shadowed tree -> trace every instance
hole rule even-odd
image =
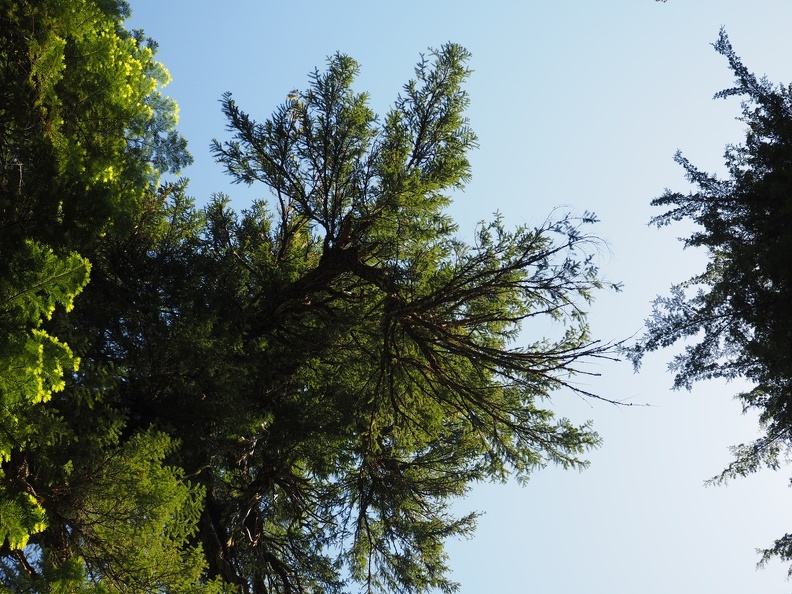
[[[681,221],[693,221],[699,228],[684,240],[685,247],[702,247],[710,256],[705,271],[671,288],[670,296],[657,298],[643,338],[628,351],[637,368],[644,354],[683,341],[687,344],[668,366],[675,375],[674,387],[690,389],[694,382],[714,378],[747,379],[753,387],[737,395],[745,410],[757,410],[764,435],[754,442],[733,448],[734,460],[714,481],[719,482],[754,472],[763,466],[777,469],[790,450],[792,423],[792,314],[789,306],[792,290],[792,229],[788,223],[792,207],[792,88],[774,85],[748,71],[734,51],[723,29],[714,48],[727,59],[735,78],[735,86],[715,94],[715,98],[743,97],[741,120],[747,125],[744,144],[726,146],[725,163],[728,174],[724,179],[701,171],[680,154],[675,157],[696,189],[688,194],[668,191],[652,203],[669,209],[652,220],[658,227]],[[763,553],[762,562],[775,556],[792,561],[792,535],[786,535]]]
[[[200,535],[213,574],[250,592],[344,591],[344,576],[365,591],[415,592],[456,589],[447,577],[443,540],[472,530],[474,517],[453,518],[447,506],[475,481],[525,477],[548,461],[574,467],[584,465],[581,455],[599,441],[590,428],[556,418],[541,402],[559,387],[575,388],[570,379],[579,360],[607,356],[607,348],[590,340],[583,308],[601,283],[593,257],[598,242],[582,230],[594,217],[563,217],[534,228],[506,229],[501,218],[479,225],[472,245],[455,238],[456,226],[445,212],[451,191],[462,187],[471,174],[466,152],[477,144],[464,115],[468,52],[450,43],[423,59],[382,123],[351,86],[359,66],[344,54],[330,57],[326,71],[313,73],[308,90],[293,91],[269,119],[257,123],[226,94],[222,103],[233,139],[212,144],[215,155],[235,181],[264,186],[272,198],[236,216],[219,196],[205,211],[202,231],[190,230],[196,214],[174,213],[171,228],[186,235],[152,251],[179,296],[150,310],[169,313],[143,342],[155,341],[128,377],[140,423],[162,422],[182,444],[180,463],[207,492]],[[560,336],[521,346],[516,341],[523,321],[555,319]]]

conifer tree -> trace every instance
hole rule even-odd
[[[748,380],[752,387],[736,395],[746,411],[757,410],[763,434],[755,442],[733,447],[734,459],[713,482],[720,483],[768,467],[777,470],[790,452],[792,424],[792,317],[789,306],[792,289],[792,227],[787,223],[792,206],[792,87],[778,86],[751,73],[737,55],[723,29],[713,47],[726,58],[735,78],[735,86],[717,93],[714,98],[741,97],[745,137],[743,144],[728,145],[725,152],[726,178],[702,171],[679,153],[675,157],[696,189],[689,193],[668,191],[651,204],[669,209],[652,220],[658,227],[689,220],[698,226],[684,241],[685,247],[703,248],[710,258],[704,271],[672,287],[668,296],[657,298],[643,338],[628,351],[637,369],[644,354],[682,341],[684,348],[669,365],[674,374],[674,388],[691,389],[695,382],[716,378]],[[762,563],[776,556],[792,562],[792,535],[787,534],[763,552]]]
[[[119,241],[128,236],[158,187],[160,173],[177,169],[190,160],[183,141],[173,130],[176,107],[158,91],[168,74],[153,58],[153,46],[140,34],[130,34],[121,25],[129,9],[121,2],[21,0],[0,2],[0,364],[0,581],[9,592],[60,591],[194,592],[206,583],[200,551],[191,540],[200,510],[200,489],[185,483],[180,470],[164,462],[175,445],[165,433],[147,429],[124,435],[124,412],[103,398],[122,377],[98,361],[82,357],[94,336],[69,313],[80,294],[90,295],[89,272],[100,279],[111,273],[100,258],[106,237]]]
[[[337,53],[262,124],[249,117],[227,94],[221,102],[233,136],[212,149],[235,182],[263,184],[272,197],[236,214],[221,195],[199,210],[186,194],[185,183],[160,184],[160,174],[188,162],[182,139],[173,133],[174,106],[156,90],[167,78],[142,35],[123,31],[124,4],[50,1],[3,4],[5,89],[37,109],[3,112],[2,248],[15,264],[0,276],[7,363],[26,331],[54,345],[42,366],[44,396],[0,384],[0,398],[16,407],[11,418],[0,417],[7,431],[0,484],[0,578],[13,591],[238,592],[452,592],[443,545],[447,538],[471,532],[476,516],[453,517],[449,505],[476,481],[522,478],[549,462],[579,468],[599,439],[591,427],[556,418],[545,402],[556,389],[582,390],[572,380],[582,360],[609,356],[609,348],[589,338],[585,307],[603,283],[595,262],[598,241],[584,230],[595,218],[563,216],[534,227],[507,228],[500,216],[479,225],[472,243],[461,241],[447,210],[450,195],[471,177],[467,154],[477,143],[465,117],[468,52],[451,43],[421,59],[415,73],[382,121],[369,109],[367,96],[352,90],[358,64]],[[560,334],[523,344],[522,324],[547,318],[555,321]]]
[[[500,217],[479,226],[473,245],[461,241],[447,212],[448,193],[463,186],[471,172],[466,153],[477,144],[464,115],[468,52],[450,43],[424,58],[382,123],[369,109],[366,96],[351,88],[359,66],[346,55],[331,56],[326,70],[313,73],[308,90],[295,92],[263,123],[255,122],[227,94],[222,101],[232,139],[212,145],[214,153],[236,182],[264,184],[272,198],[236,215],[221,195],[200,212],[176,195],[167,210],[168,232],[151,245],[113,250],[113,256],[141,277],[130,285],[153,287],[137,293],[137,307],[108,336],[101,352],[129,369],[119,396],[137,427],[164,427],[181,446],[173,458],[205,492],[199,535],[212,575],[246,592],[419,592],[456,589],[447,576],[444,540],[472,531],[475,516],[453,517],[448,506],[476,481],[525,477],[548,462],[574,467],[585,466],[583,454],[600,440],[590,428],[559,419],[542,403],[556,388],[575,388],[570,379],[580,359],[607,356],[607,347],[590,340],[584,308],[601,281],[593,257],[598,242],[582,230],[594,217],[563,217],[536,227],[507,229]],[[546,317],[557,320],[562,335],[520,347],[517,341],[522,322]],[[123,291],[108,286],[108,303],[124,303]]]

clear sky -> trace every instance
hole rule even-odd
[[[683,251],[676,237],[686,234],[682,227],[659,231],[646,225],[653,212],[647,203],[667,188],[685,190],[682,170],[671,161],[677,148],[704,170],[720,170],[724,144],[742,140],[738,100],[712,101],[712,95],[732,82],[724,59],[710,47],[723,25],[747,67],[777,82],[792,83],[792,3],[787,0],[540,0],[264,1],[252,0],[131,0],[134,14],[130,26],[143,28],[160,43],[160,58],[174,77],[166,91],[181,105],[181,126],[197,163],[187,171],[191,192],[200,202],[218,190],[230,194],[238,208],[267,191],[231,186],[209,154],[209,140],[227,138],[218,100],[230,90],[242,108],[263,121],[292,88],[306,88],[307,74],[337,50],[355,57],[363,66],[357,89],[370,92],[374,109],[383,114],[411,74],[420,52],[453,40],[473,52],[469,115],[481,147],[472,155],[473,181],[452,208],[464,234],[497,209],[513,224],[542,222],[555,206],[595,211],[603,221],[596,230],[611,246],[601,260],[608,278],[624,282],[622,294],[602,294],[592,308],[594,336],[609,341],[639,333],[653,298],[700,269],[704,255]],[[605,441],[583,473],[552,468],[536,473],[527,485],[480,485],[458,507],[485,511],[473,540],[449,543],[454,579],[462,583],[462,593],[700,594],[789,593],[792,587],[780,562],[756,572],[757,549],[792,530],[788,468],[776,473],[767,471],[722,487],[703,487],[704,480],[719,472],[729,461],[728,448],[756,435],[756,418],[740,415],[735,385],[701,384],[691,393],[673,392],[665,366],[671,351],[648,357],[640,374],[634,375],[627,363],[602,365],[592,369],[603,374],[583,386],[610,398],[653,406],[618,408],[559,392],[550,405],[560,414],[581,422],[591,418]]]

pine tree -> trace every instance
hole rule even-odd
[[[110,366],[83,356],[92,338],[69,312],[80,298],[92,292],[88,274],[103,279],[113,272],[98,265],[106,237],[127,238],[158,187],[160,174],[189,162],[183,141],[174,131],[176,106],[158,92],[168,74],[153,58],[153,44],[121,27],[128,10],[124,3],[85,0],[0,2],[0,352],[0,579],[7,590],[20,592],[129,591],[195,592],[205,583],[204,564],[192,539],[200,512],[200,489],[185,482],[181,471],[164,461],[176,444],[164,433],[146,429],[125,435],[125,413],[104,397],[123,377]]]
[[[792,286],[792,232],[787,221],[792,208],[792,87],[777,86],[751,73],[741,62],[723,29],[714,48],[727,59],[735,78],[735,86],[715,94],[715,98],[742,97],[742,120],[746,126],[744,144],[726,146],[725,163],[729,176],[722,178],[702,171],[678,153],[676,158],[696,190],[687,194],[668,191],[652,203],[669,209],[652,220],[658,226],[689,220],[697,225],[696,231],[683,240],[686,247],[703,247],[710,258],[704,271],[690,279],[672,287],[669,296],[657,298],[643,338],[628,352],[637,367],[645,353],[685,341],[684,350],[674,358],[669,368],[675,373],[674,387],[691,389],[695,382],[715,378],[749,380],[751,388],[737,395],[745,410],[757,410],[763,433],[756,441],[733,448],[734,460],[714,481],[719,483],[754,472],[763,467],[778,468],[790,450],[790,430],[792,426],[792,318],[789,303]],[[763,562],[775,556],[792,561],[792,535],[786,535],[763,553]]]
[[[601,283],[593,257],[598,242],[582,230],[594,217],[563,217],[535,228],[507,229],[500,218],[481,225],[471,246],[455,237],[456,227],[446,212],[450,191],[462,187],[471,174],[466,152],[477,144],[464,116],[468,52],[451,43],[424,58],[381,125],[369,108],[366,95],[351,90],[359,66],[348,56],[334,55],[323,72],[316,71],[306,92],[293,92],[265,123],[254,122],[227,94],[222,102],[233,138],[213,145],[214,153],[235,181],[264,184],[273,196],[237,216],[221,195],[199,212],[175,191],[164,210],[166,234],[142,236],[106,252],[115,269],[129,271],[124,287],[107,284],[103,302],[126,308],[116,324],[107,327],[93,357],[125,366],[126,375],[115,396],[129,413],[128,430],[159,426],[181,445],[173,458],[205,493],[199,536],[212,575],[247,592],[371,591],[414,592],[456,589],[448,577],[443,541],[472,530],[476,516],[452,517],[448,505],[477,481],[523,478],[548,462],[575,467],[584,466],[583,454],[600,440],[588,425],[575,426],[540,405],[556,388],[575,388],[570,379],[580,359],[607,356],[608,349],[589,338],[584,307]],[[548,316],[565,328],[559,337],[517,346],[521,323]],[[138,286],[132,305],[127,289]]]
[[[477,143],[465,117],[468,51],[452,43],[428,54],[382,122],[352,86],[359,67],[350,57],[335,54],[304,92],[293,91],[264,123],[255,122],[226,94],[222,103],[233,138],[213,145],[214,154],[236,182],[264,184],[273,197],[236,214],[222,195],[197,210],[182,183],[160,184],[160,173],[187,163],[183,142],[173,131],[174,107],[156,88],[167,79],[143,36],[123,31],[124,4],[49,2],[3,5],[5,90],[37,109],[3,112],[2,248],[14,265],[0,275],[7,339],[2,364],[27,331],[63,348],[43,362],[45,397],[0,386],[3,403],[16,403],[2,463],[0,577],[12,591],[186,592],[234,589],[241,592],[452,591],[443,545],[447,538],[471,532],[476,516],[453,517],[448,506],[478,480],[524,479],[546,463],[585,467],[584,453],[600,441],[591,427],[556,418],[544,402],[559,387],[584,392],[572,382],[580,360],[609,356],[610,348],[590,339],[584,308],[602,283],[594,256],[599,241],[586,233],[592,214],[510,230],[499,217],[478,227],[472,244],[460,240],[447,210],[451,194],[471,177],[467,153]],[[561,334],[520,346],[522,324],[546,317],[556,321]]]

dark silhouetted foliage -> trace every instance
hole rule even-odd
[[[714,378],[750,380],[753,388],[737,395],[745,410],[758,410],[764,434],[758,440],[734,448],[734,460],[715,481],[719,482],[756,471],[763,466],[778,468],[792,444],[792,288],[792,226],[788,223],[792,212],[792,87],[776,86],[748,71],[734,51],[724,30],[713,47],[726,58],[735,77],[735,86],[715,94],[715,98],[741,97],[746,136],[743,144],[726,146],[725,163],[729,176],[723,179],[699,170],[679,153],[676,158],[696,190],[687,194],[668,191],[652,203],[670,210],[652,220],[659,227],[683,220],[697,223],[698,229],[684,240],[685,247],[701,247],[707,251],[710,259],[703,273],[672,287],[669,296],[657,298],[645,335],[629,353],[637,367],[644,354],[685,340],[686,345],[669,366],[675,374],[674,387],[690,389],[694,382]],[[764,561],[775,555],[792,561],[792,536],[787,535],[764,553]]]

